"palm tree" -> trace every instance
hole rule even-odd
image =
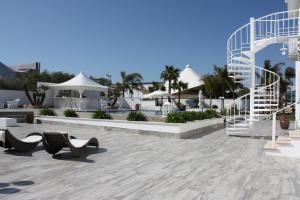
[[[111,107],[112,107],[116,104],[117,100],[121,95],[122,92],[124,91],[123,86],[121,83],[117,82],[116,84],[110,86],[109,93],[110,91],[110,96],[109,94],[110,99],[114,99],[112,103],[111,102]]]
[[[142,85],[143,77],[141,74],[137,73],[132,73],[127,75],[127,80],[129,84],[129,92],[131,96],[132,97],[134,89],[137,90],[139,90],[143,88],[143,83]]]
[[[231,91],[233,95],[235,91],[238,85],[239,84],[234,83],[234,81],[233,79],[229,77],[229,73],[228,72],[226,64],[223,68],[221,67],[216,66],[218,65],[214,65],[214,74],[216,77],[217,81],[218,82],[214,84],[219,84],[218,90],[219,96],[223,96],[224,97],[226,93],[226,91]]]
[[[217,81],[215,76],[211,75],[207,75],[203,76],[202,80],[204,84],[203,83],[202,88],[204,95],[208,96],[210,99],[210,109],[212,106],[212,99],[215,95],[218,88],[218,84],[217,86],[216,81]]]
[[[176,82],[179,76],[180,70],[180,69],[173,67],[175,66],[169,65],[165,65],[165,70],[161,72],[160,78],[164,80],[164,81],[168,81],[168,91],[170,95],[171,93],[171,87],[172,81]],[[170,96],[168,99],[169,102],[171,102]]]
[[[162,83],[156,82],[152,82],[152,86],[151,86],[148,88],[149,92],[153,92],[158,90],[165,91],[166,88],[165,87]]]
[[[177,82],[178,81],[174,82],[173,83],[171,87],[176,90],[178,90],[178,101],[179,105],[181,105],[181,101],[180,103],[181,98],[181,94],[182,90],[184,90],[188,88],[188,83],[185,83],[181,81]]]
[[[264,62],[264,69],[267,70],[268,70],[275,73],[275,74],[279,74],[277,75],[282,76],[281,70],[281,66],[285,65],[285,63],[281,62],[280,63],[276,63],[276,64],[272,66],[271,61],[268,59],[267,58]],[[272,77],[270,73],[266,73],[266,75],[265,79],[262,77],[261,76],[262,80],[261,78],[262,83],[266,82],[266,85],[268,85],[272,83]]]
[[[121,75],[121,86],[119,87],[121,90],[123,98],[125,97],[125,92],[128,90],[131,96],[133,95],[133,91],[134,89],[138,89],[142,87],[143,76],[141,74],[137,73],[126,74],[125,70],[124,72],[123,70],[120,75]]]

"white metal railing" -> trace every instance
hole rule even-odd
[[[259,110],[262,108],[269,108],[270,113],[267,113],[267,115],[273,112],[272,109],[278,110],[280,77],[275,73],[269,70],[264,69],[256,66],[256,88],[254,91],[254,96],[261,97],[261,100],[255,99],[258,103],[254,105],[254,110]],[[234,100],[230,103],[228,107],[229,111],[229,115],[227,119],[227,128],[236,129],[241,128],[241,124],[250,124],[250,92]],[[266,111],[260,115],[265,116]],[[270,103],[274,101],[276,103]],[[259,116],[256,117],[259,119]],[[264,103],[260,103],[260,101]],[[274,108],[270,109],[272,107]]]
[[[295,10],[293,11],[287,11],[274,13],[257,19],[255,21],[255,41],[263,40],[265,39],[279,37],[289,37],[298,36],[299,30],[298,20],[299,18],[299,10]],[[232,58],[242,56],[243,52],[250,51],[250,22],[237,30],[230,36],[227,45],[227,60],[228,64],[233,63],[241,63],[238,61],[236,61]]]
[[[251,114],[255,112],[258,120],[260,116],[264,117],[273,113],[278,110],[280,77],[275,73],[265,69],[258,67],[255,68],[255,77],[253,77],[252,69],[255,64],[255,58],[252,57],[256,52],[270,44],[275,43],[279,41],[288,42],[290,38],[299,37],[299,10],[274,13],[254,20],[235,31],[230,37],[227,43],[227,57],[228,71],[233,79],[237,82],[242,83],[246,86],[251,85],[251,80],[255,79],[254,87],[253,94],[248,93],[231,102],[229,106],[229,114],[227,126],[229,128],[233,128],[241,127],[243,123],[248,124],[253,118],[249,121],[250,107],[250,97],[257,98],[251,111]],[[271,40],[280,38],[282,40]]]

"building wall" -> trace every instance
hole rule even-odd
[[[5,103],[9,100],[21,99],[20,100],[20,105],[29,104],[30,104],[30,103],[24,91],[14,90],[0,90],[0,103]]]

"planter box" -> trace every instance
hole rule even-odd
[[[96,119],[76,118],[58,117],[40,116],[36,116],[36,122],[39,123],[69,125],[81,127],[84,126],[95,127],[99,130],[105,132],[117,132],[132,133],[144,135],[152,135],[162,137],[183,139],[187,138],[200,137],[224,128],[224,121],[222,118],[216,119],[210,119],[192,122],[176,124],[172,123],[152,122],[136,122],[120,120],[100,120]]]
[[[12,127],[16,126],[16,119],[10,118],[0,118],[0,126],[1,128]]]

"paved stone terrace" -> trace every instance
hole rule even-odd
[[[229,200],[242,199],[264,200],[269,199],[300,199],[300,160],[265,156],[262,148],[265,142],[264,138],[243,138],[226,136],[223,130],[195,139],[184,140],[163,138],[120,133],[102,133],[94,128],[74,128],[65,126],[43,125],[30,125],[24,124],[20,127],[11,128],[11,131],[20,137],[31,131],[54,130],[64,130],[73,135],[83,138],[96,137],[100,140],[101,148],[97,151],[90,149],[88,154],[84,158],[78,159],[73,158],[68,151],[63,152],[54,158],[40,147],[30,154],[10,154],[0,151],[0,199],[27,200],[53,199],[75,200],[79,199],[100,200],[126,199],[133,200],[155,200],[180,199],[184,200],[195,199]]]

